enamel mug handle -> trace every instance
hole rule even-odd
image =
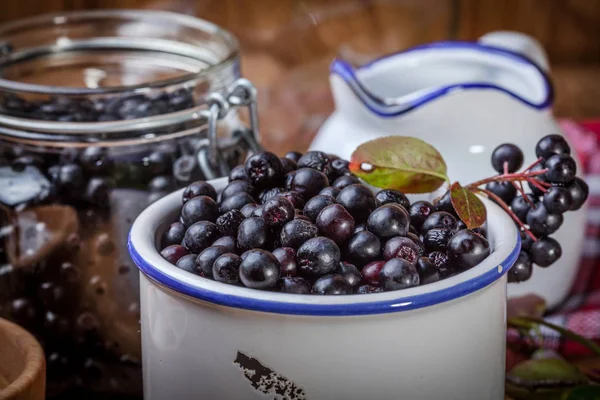
[[[501,48],[518,53],[528,58],[534,62],[546,72],[550,70],[548,59],[545,51],[539,42],[532,37],[522,33],[509,31],[497,31],[486,34],[479,38],[478,42],[482,44]]]

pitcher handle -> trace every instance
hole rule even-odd
[[[481,36],[478,41],[481,44],[497,47],[510,51],[518,53],[528,58],[537,64],[540,68],[546,72],[550,70],[548,59],[545,51],[539,41],[532,37],[522,33],[510,31],[495,31]]]

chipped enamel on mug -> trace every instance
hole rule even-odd
[[[553,93],[548,63],[544,50],[536,40],[526,35],[514,32],[493,32],[482,37],[476,42],[435,42],[388,55],[356,68],[341,60],[335,60],[330,67],[330,83],[336,110],[322,126],[309,149],[320,150],[348,159],[356,147],[368,140],[391,135],[413,136],[422,139],[440,151],[448,165],[448,176],[465,184],[497,174],[490,162],[493,150],[502,143],[514,143],[524,151],[524,167],[536,161],[535,146],[542,137],[551,134],[563,134],[552,113]],[[584,241],[584,227],[587,205],[578,210],[565,214],[563,226],[553,235],[563,248],[563,256],[548,268],[535,267],[529,281],[508,286],[509,298],[533,293],[545,299],[549,308],[556,307],[566,298],[576,277]],[[572,146],[572,155],[578,163],[578,172],[582,169]]]
[[[506,314],[506,273],[515,261],[520,251],[520,240],[513,222],[500,208],[488,200],[483,199],[488,212],[488,235],[493,252],[482,263],[459,275],[431,284],[403,290],[375,294],[336,296],[297,295],[255,290],[221,283],[194,275],[179,269],[162,258],[156,248],[162,234],[180,211],[182,190],[158,201],[142,212],[133,225],[129,243],[130,254],[140,270],[144,395],[146,400],[244,399],[311,400],[337,399],[420,400],[452,399],[471,400],[502,400],[504,395]],[[211,181],[217,191],[223,190],[227,183],[227,178]]]

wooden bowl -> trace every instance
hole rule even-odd
[[[39,343],[31,334],[19,326],[0,318],[0,400],[45,400],[45,362],[44,353]]]

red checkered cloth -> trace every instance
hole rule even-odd
[[[550,314],[544,317],[547,322],[566,328],[582,336],[595,341],[600,344],[600,120],[579,123],[569,120],[562,120],[561,126],[571,141],[582,162],[586,181],[590,188],[590,195],[588,201],[588,215],[584,248],[578,274],[569,296],[565,302]],[[535,344],[544,348],[555,350],[568,357],[592,354],[584,346],[560,336],[557,332],[543,326],[534,336]],[[509,341],[519,340],[518,335],[515,331],[509,330],[508,337]]]

